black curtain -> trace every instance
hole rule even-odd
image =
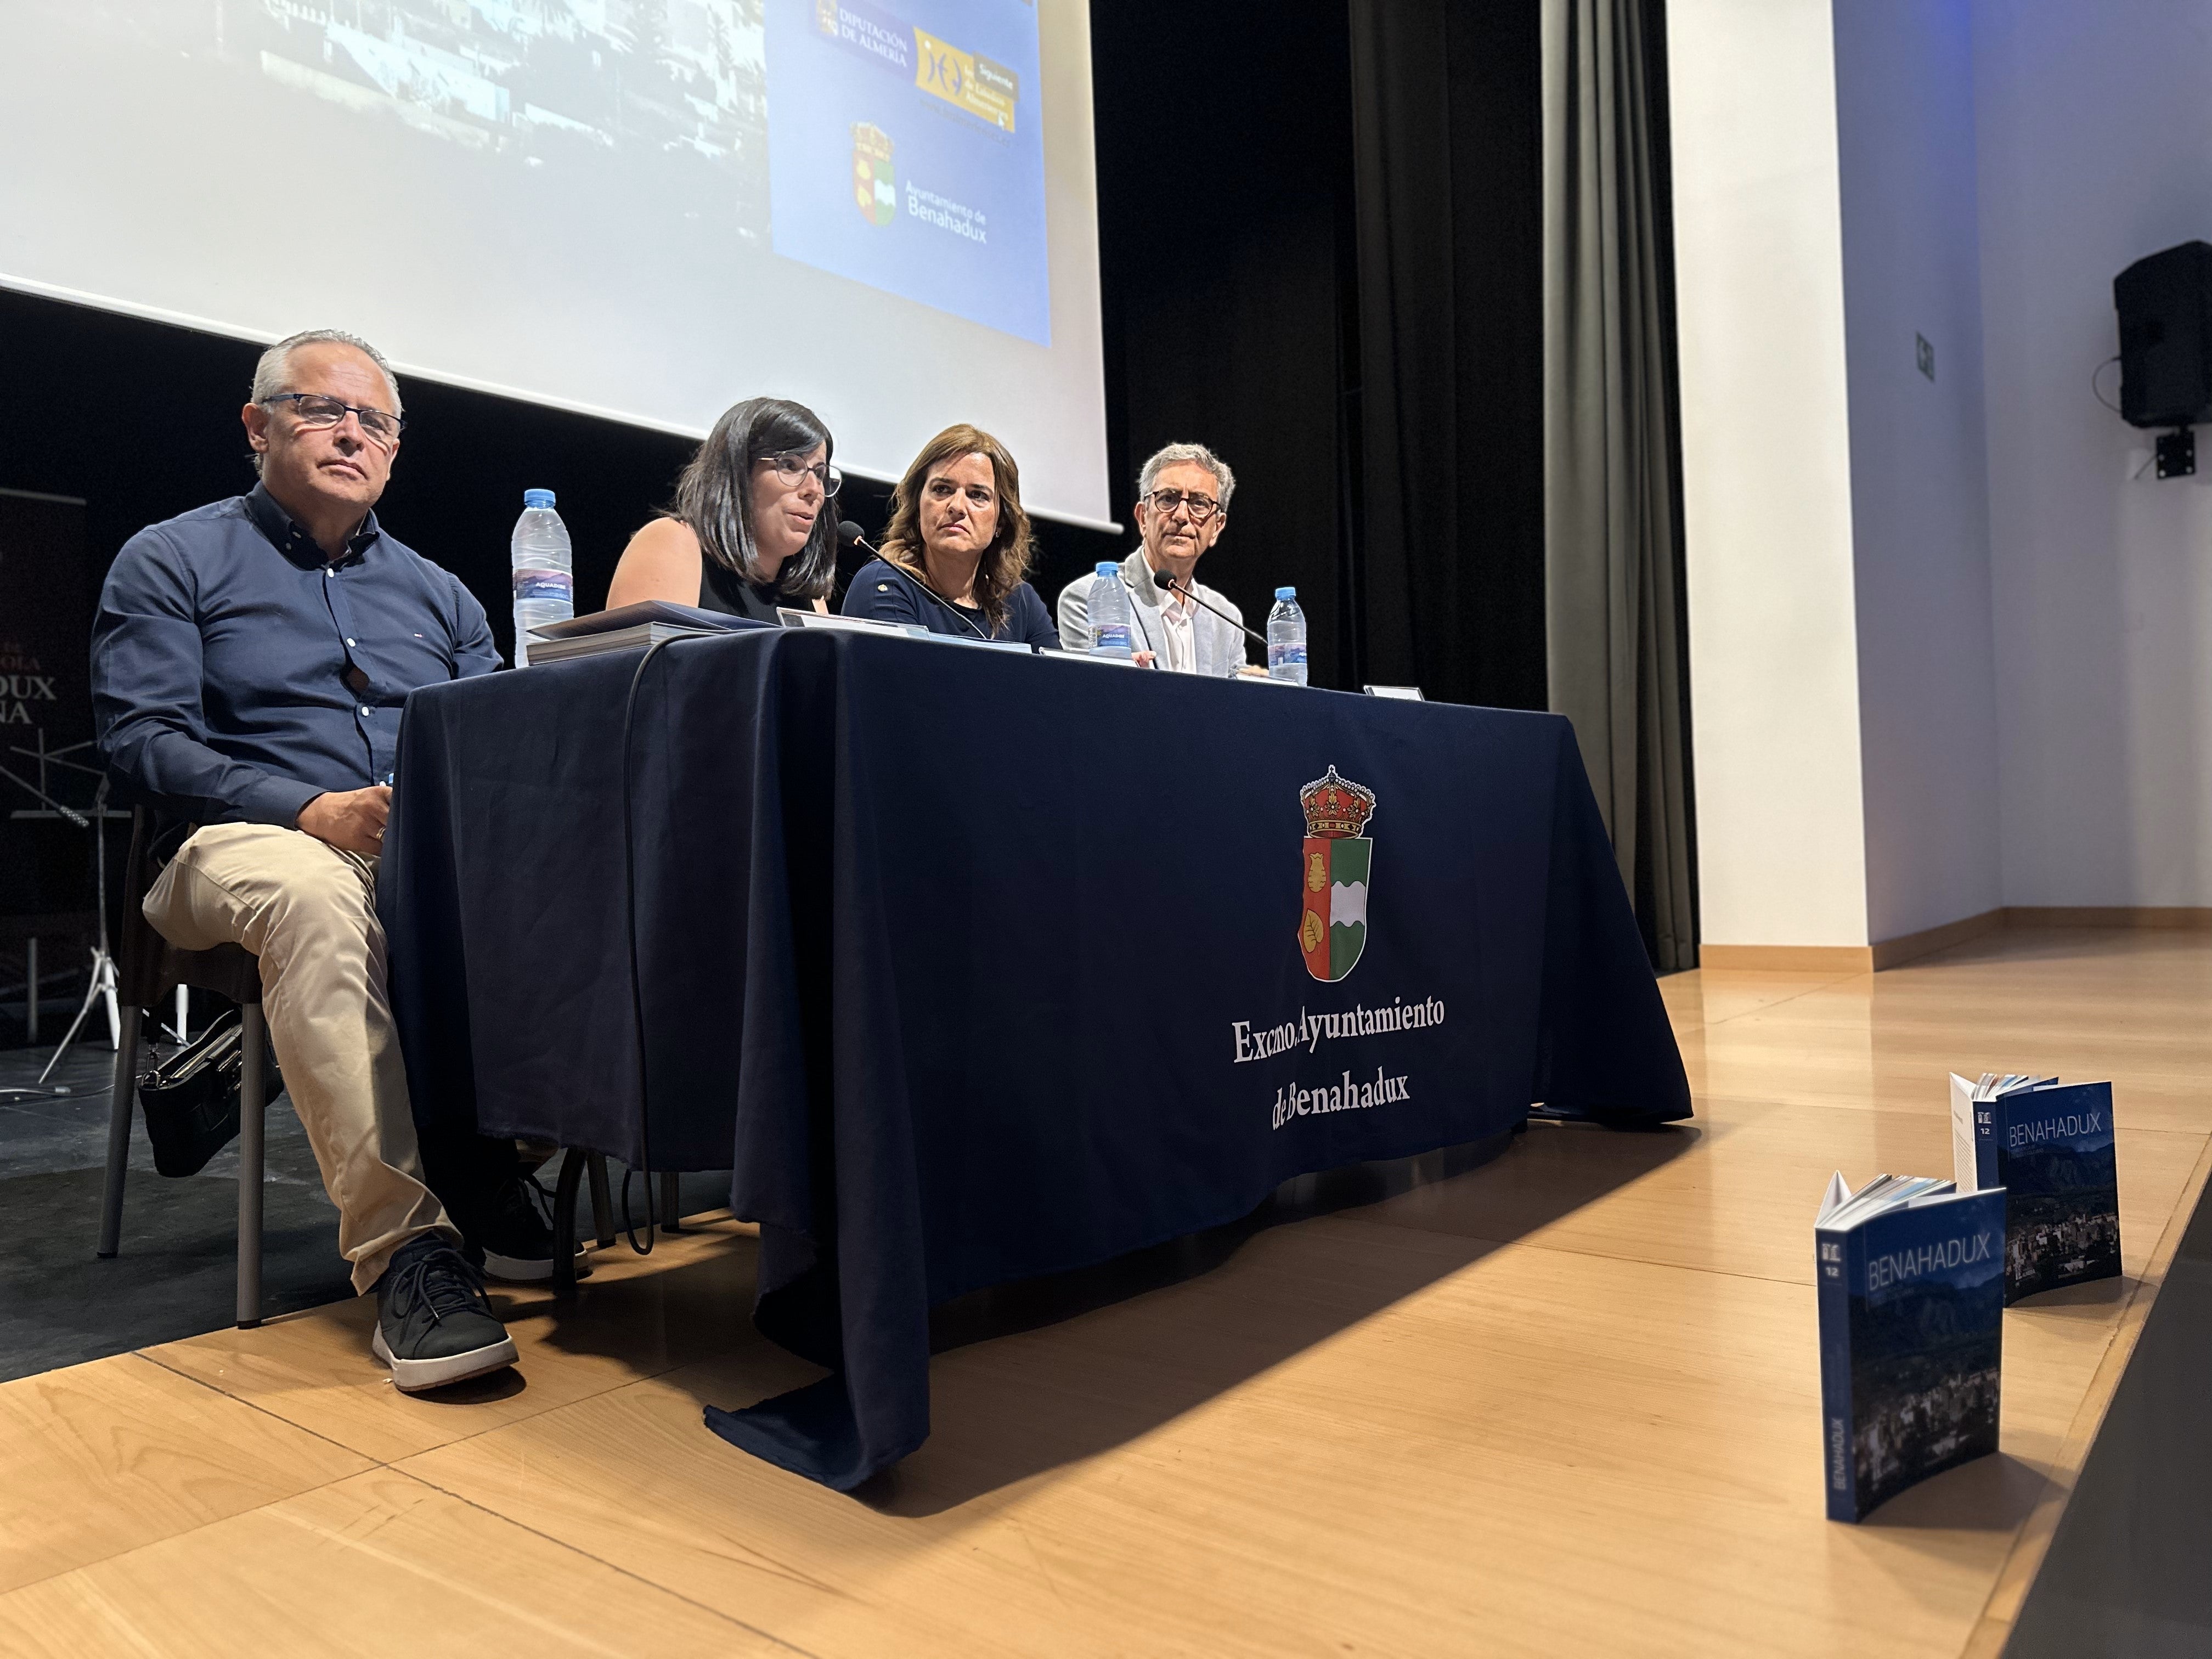
[[[1362,599],[1360,678],[1420,684],[1432,696],[1565,711],[1575,723],[1656,967],[1694,966],[1696,945],[1664,97],[1663,24],[1656,0],[1351,0],[1358,339],[1357,417],[1349,437],[1360,494],[1348,558]]]
[[[1237,468],[1240,489],[1228,532],[1203,568],[1257,623],[1277,584],[1296,585],[1310,620],[1314,683],[1352,690],[1366,682],[1417,683],[1433,698],[1544,708],[1540,32],[1535,0],[1480,5],[1434,0],[1289,8],[1237,0],[1118,0],[1091,8],[1109,441],[1120,512],[1133,497],[1133,469],[1161,442],[1206,441]]]
[[[1546,707],[1543,619],[1540,33],[1534,3],[1477,4],[1457,0],[1350,0],[1358,272],[1359,542],[1354,551],[1364,592],[1362,678],[1419,684],[1431,697],[1510,707]]]
[[[1663,972],[1697,965],[1679,439],[1662,0],[1544,0],[1546,313],[1547,631],[1552,707],[1571,715],[1654,963]]]
[[[1324,685],[1355,684],[1358,644],[1348,552],[1345,339],[1350,287],[1351,152],[1346,21],[1341,8],[1266,6],[1244,0],[1093,0],[1091,20],[1109,453],[1116,516],[1130,524],[1137,467],[1163,443],[1206,442],[1236,470],[1238,487],[1228,525],[1200,569],[1261,629],[1276,586],[1295,586],[1308,618],[1312,680]],[[1055,585],[1088,567],[1049,571]]]

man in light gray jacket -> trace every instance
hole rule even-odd
[[[1236,480],[1229,466],[1202,445],[1175,442],[1152,454],[1141,469],[1135,514],[1141,544],[1121,563],[1121,580],[1131,593],[1132,644],[1139,653],[1150,653],[1157,667],[1221,678],[1234,675],[1248,667],[1247,641],[1237,625],[1181,596],[1161,592],[1153,580],[1154,572],[1169,572],[1179,584],[1241,623],[1241,611],[1223,595],[1194,579],[1197,562],[1220,538]],[[1058,597],[1057,621],[1064,650],[1089,650],[1088,599],[1092,576],[1085,575],[1069,584]]]

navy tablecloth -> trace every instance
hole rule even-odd
[[[623,726],[635,652],[426,688],[409,700],[380,898],[415,1109],[427,1132],[535,1135],[655,1169],[734,1169],[732,1210],[761,1225],[758,1328],[833,1373],[821,1382],[709,1423],[759,1456],[842,1490],[915,1449],[928,1434],[928,1310],[966,1291],[1087,1264],[1240,1217],[1289,1176],[1498,1135],[1538,1103],[1625,1123],[1688,1116],[1686,1076],[1567,723],[1557,717],[1200,679],[883,636],[763,629],[672,644],[645,669],[630,736],[636,942],[647,1082],[640,1088],[623,841]],[[1299,938],[1314,865],[1300,791],[1331,770],[1373,795],[1362,849],[1334,855],[1340,918],[1358,908],[1346,872],[1366,873],[1364,943],[1342,978]]]

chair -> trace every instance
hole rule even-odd
[[[242,1073],[239,1143],[237,1327],[252,1329],[260,1324],[266,1035],[258,958],[241,946],[229,944],[203,951],[185,951],[168,944],[143,915],[143,899],[160,873],[161,843],[181,837],[181,826],[163,826],[142,805],[133,808],[131,846],[124,875],[122,928],[116,951],[121,1019],[112,1087],[99,1257],[112,1260],[118,1250],[143,1011],[179,986],[194,986],[228,998],[241,1008]],[[567,1148],[557,1200],[559,1237],[574,1238],[578,1186],[586,1169],[598,1243],[605,1248],[617,1241],[617,1222],[605,1156]],[[663,1174],[657,1216],[662,1231],[678,1233],[677,1176]],[[556,1250],[554,1290],[560,1300],[572,1300],[577,1291],[574,1264],[568,1252]],[[650,1177],[646,1194],[648,1213],[655,1207]]]
[[[121,929],[116,952],[121,1020],[115,1060],[98,1256],[108,1260],[118,1255],[143,1013],[179,985],[196,987],[228,998],[241,1008],[242,1067],[239,1156],[236,1324],[244,1329],[260,1324],[266,1035],[258,958],[241,946],[229,944],[203,951],[180,951],[163,939],[143,915],[143,902],[159,871],[158,843],[170,837],[142,805],[135,808],[123,884]]]

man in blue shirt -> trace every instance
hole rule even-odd
[[[355,337],[319,330],[284,340],[262,356],[242,417],[261,481],[253,490],[146,528],[124,546],[106,580],[92,641],[92,692],[108,764],[158,806],[195,826],[146,898],[147,919],[180,950],[240,943],[259,958],[267,1021],[287,1088],[316,1152],[357,1291],[380,1296],[374,1350],[404,1390],[440,1386],[514,1364],[517,1350],[490,1309],[455,1221],[427,1185],[386,989],[374,888],[403,703],[417,685],[491,672],[500,662],[483,611],[457,580],[386,533],[372,512],[388,480],[404,423],[396,382],[381,356]],[[504,1277],[550,1278],[553,1241],[507,1145],[460,1158],[466,1193],[441,1176],[489,1270]]]

